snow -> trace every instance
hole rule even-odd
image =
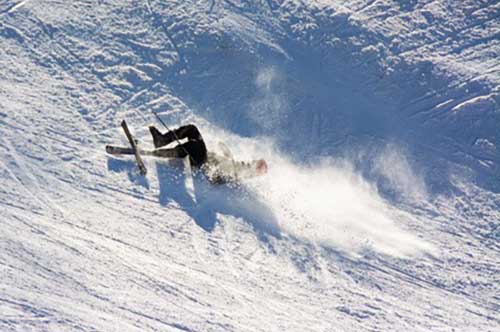
[[[455,2],[440,0],[412,1],[241,0],[209,1],[19,1],[7,0],[0,3],[0,319],[0,331],[497,331],[499,324],[500,151],[498,1],[470,0]],[[237,186],[211,186],[201,174],[189,171],[184,162],[145,158],[148,177],[139,176],[133,158],[105,156],[105,144],[128,144],[119,124],[124,118],[144,148],[153,146],[146,126],[157,123],[153,110],[171,127],[190,122],[199,126],[210,150],[223,141],[238,159],[266,158],[270,173]]]
[[[489,107],[493,111],[499,109],[497,104],[496,99],[498,99],[497,94],[492,94],[475,97],[465,101],[460,104],[453,107],[451,111],[466,111],[468,110],[473,111],[475,110],[480,111],[484,108],[488,109]]]

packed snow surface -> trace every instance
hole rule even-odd
[[[351,0],[186,0],[178,1],[142,0],[32,1],[2,0],[0,12],[0,331],[498,331],[500,326],[500,19],[500,2],[491,0]],[[119,123],[125,118],[143,148],[153,148],[147,125],[165,130],[153,111],[171,128],[192,122],[200,128],[209,149],[218,151],[223,141],[238,160],[267,159],[269,174],[234,185],[214,186],[183,160],[145,159],[148,176],[139,176],[133,156],[114,157],[104,154],[105,144],[128,145]]]

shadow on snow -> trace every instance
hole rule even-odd
[[[159,204],[165,207],[172,202],[176,203],[195,221],[198,226],[207,232],[212,232],[220,215],[226,215],[242,219],[253,227],[260,240],[267,242],[268,235],[280,238],[281,234],[276,217],[271,209],[253,192],[249,190],[243,185],[214,185],[208,181],[201,171],[194,170],[191,175],[186,174],[183,162],[179,160],[156,161],[157,176],[159,183]],[[150,185],[147,178],[138,174],[135,161],[112,158],[108,158],[107,167],[109,171],[126,173],[131,182],[149,189]],[[188,183],[192,175],[192,186]]]
[[[268,235],[280,238],[280,232],[277,220],[272,211],[256,194],[247,189],[242,185],[214,185],[208,181],[201,171],[196,170],[190,175],[185,173],[182,161],[175,161],[156,162],[157,173],[160,189],[159,202],[163,207],[175,201],[196,223],[203,230],[210,232],[215,228],[219,215],[227,215],[242,219],[253,227],[260,239],[265,241]],[[190,189],[189,181],[192,175],[192,187]]]
[[[139,175],[137,169],[137,165],[135,161],[131,160],[125,160],[113,158],[107,158],[107,167],[108,171],[127,173],[127,175],[130,181],[136,184],[144,187],[148,190],[150,187],[148,179],[144,176]]]

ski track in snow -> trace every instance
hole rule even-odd
[[[500,325],[500,244],[500,196],[498,18],[497,1],[368,1],[155,1],[6,1],[0,4],[0,243],[0,331],[453,331],[496,331]],[[191,121],[199,126],[210,148],[217,149],[217,141],[225,141],[238,159],[267,158],[270,174],[237,186],[211,187],[198,172],[187,172],[183,163],[147,158],[148,178],[139,176],[133,158],[105,156],[104,144],[129,144],[118,125],[124,117],[143,147],[151,147],[147,126],[155,122],[153,110],[171,127]]]

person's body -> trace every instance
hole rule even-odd
[[[199,168],[205,173],[211,182],[218,183],[237,181],[240,179],[261,175],[267,172],[267,163],[262,159],[249,162],[234,161],[231,157],[218,155],[212,152],[207,151],[205,143],[199,131],[195,125],[189,124],[163,134],[153,126],[149,127],[155,148],[155,155],[159,157],[172,158],[182,158],[189,156],[192,166]],[[181,140],[187,138],[187,142],[179,144],[172,148],[161,148],[177,140]]]

